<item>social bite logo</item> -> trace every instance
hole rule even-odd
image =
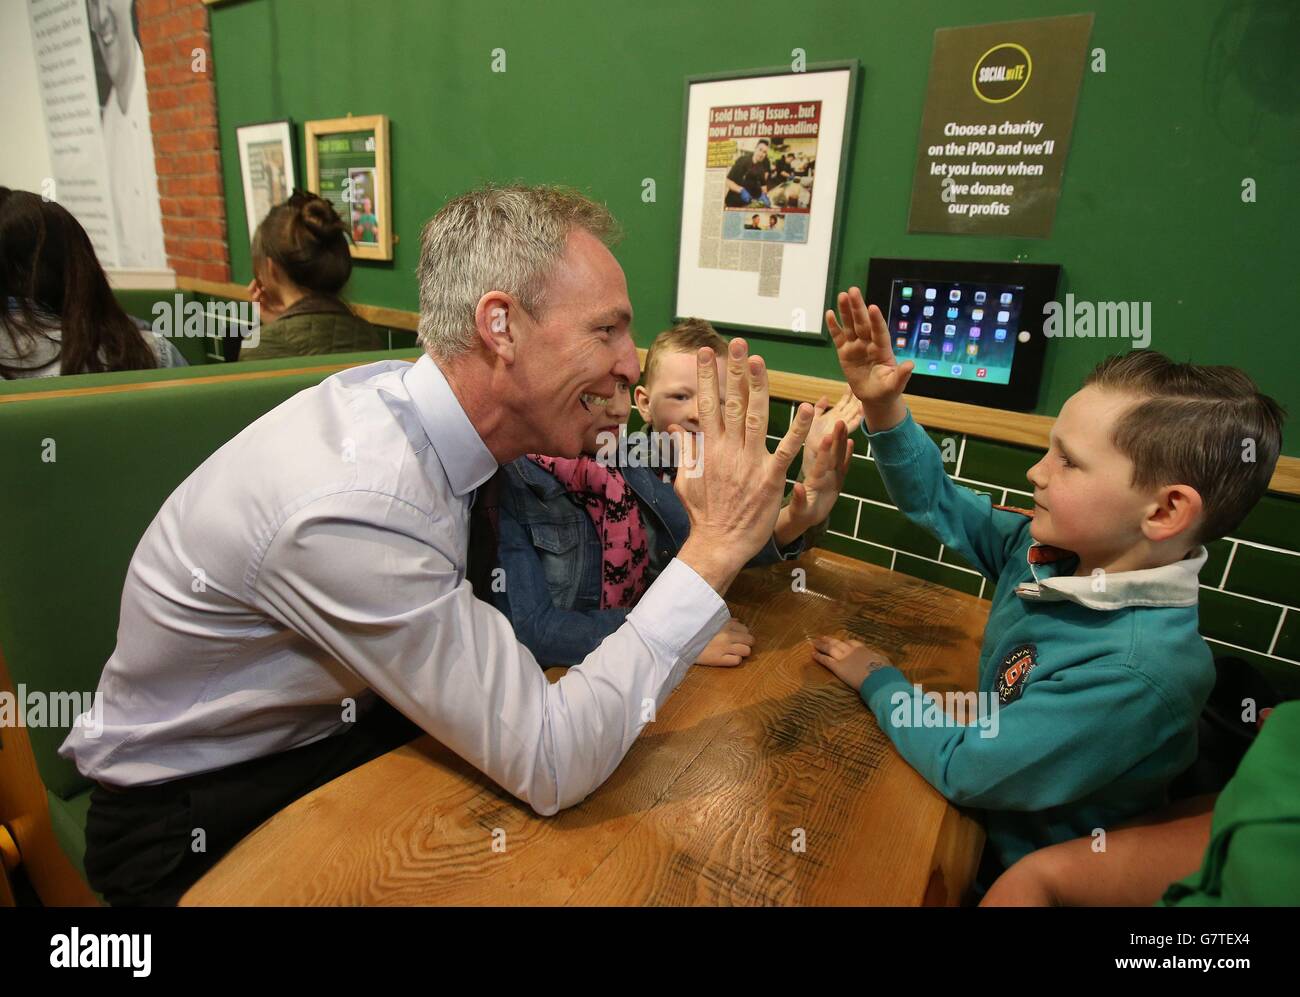
[[[972,85],[977,97],[987,103],[1003,103],[1016,97],[1026,86],[1032,73],[1032,59],[1026,48],[1014,43],[999,43],[984,53],[976,62],[972,75]]]

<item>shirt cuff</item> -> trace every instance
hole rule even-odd
[[[868,432],[864,423],[863,430],[870,444],[872,458],[881,463],[893,465],[912,463],[921,446],[918,436],[928,442],[929,438],[915,421],[909,409],[901,422],[887,430],[875,433]]]
[[[861,699],[873,712],[877,712],[872,705],[871,699],[874,694],[897,683],[902,683],[908,692],[912,692],[912,687],[907,681],[905,676],[897,667],[889,666],[874,671],[864,679],[858,690]]]
[[[806,546],[806,537],[809,532],[817,527],[814,526],[800,534],[793,540],[783,548],[778,548],[778,554],[782,560],[793,560],[798,558],[804,553]],[[773,541],[775,546],[775,537]]]
[[[729,607],[713,588],[692,567],[677,558],[673,558],[627,616],[645,640],[656,645],[674,659],[693,663],[714,636],[730,618]]]

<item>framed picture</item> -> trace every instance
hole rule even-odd
[[[283,120],[239,126],[236,130],[243,194],[250,242],[257,227],[272,207],[289,199],[296,185],[297,179],[293,146],[293,126],[291,120]]]
[[[350,252],[354,258],[391,260],[393,243],[391,203],[391,178],[388,117],[383,114],[306,122],[305,126],[307,179],[308,189],[330,201],[347,224]]]
[[[688,77],[685,86],[683,192],[675,309],[677,318],[698,317],[728,329],[802,339],[823,339],[822,315],[830,300],[830,286],[838,245],[858,72],[857,60],[811,65],[800,73],[782,69]]]

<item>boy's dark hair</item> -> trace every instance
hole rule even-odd
[[[1133,394],[1142,398],[1119,418],[1112,441],[1134,464],[1133,486],[1145,489],[1182,482],[1196,489],[1203,501],[1203,520],[1196,539],[1199,544],[1220,538],[1234,530],[1267,490],[1281,447],[1281,427],[1286,413],[1276,401],[1260,393],[1251,378],[1238,368],[1178,363],[1152,350],[1136,350],[1107,358],[1090,373],[1084,384]]]
[[[660,356],[664,353],[689,353],[694,356],[700,347],[711,347],[718,356],[725,356],[728,348],[728,343],[713,327],[708,321],[696,318],[688,318],[679,322],[671,328],[658,334],[648,349],[641,383],[646,390],[650,389]]]

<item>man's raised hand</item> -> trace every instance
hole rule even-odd
[[[690,536],[678,554],[722,595],[736,574],[771,538],[780,508],[788,468],[805,441],[813,416],[813,406],[802,403],[774,454],[767,451],[769,392],[766,369],[761,357],[749,357],[746,341],[738,338],[731,341],[727,359],[725,392],[719,384],[713,349],[703,347],[697,353],[699,435],[685,433],[678,424],[668,427],[681,442],[683,456],[674,485],[690,519]]]

